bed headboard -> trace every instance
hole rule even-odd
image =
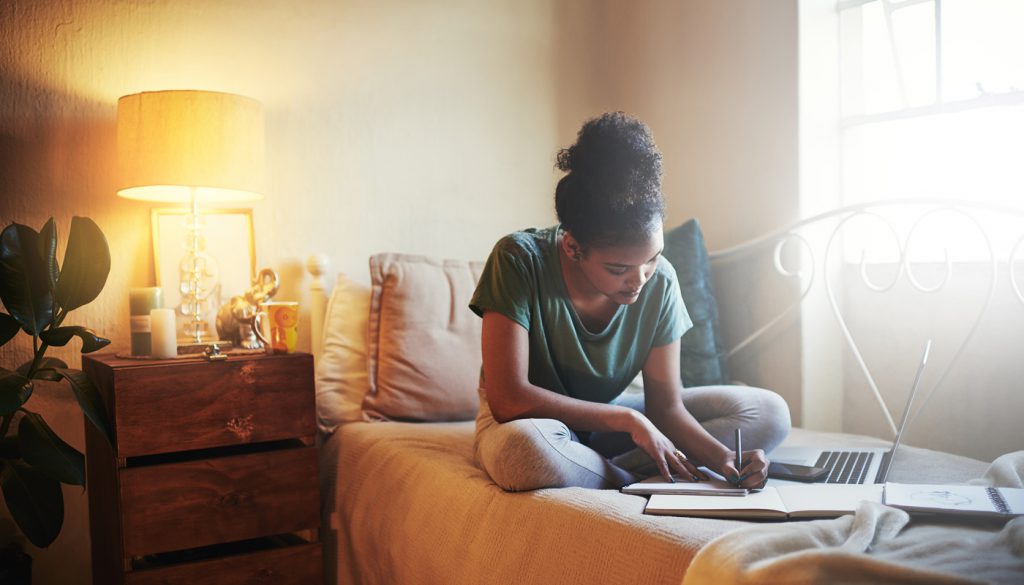
[[[926,340],[933,339],[933,353],[911,412],[910,440],[918,444],[987,459],[1022,446],[1011,411],[1024,412],[1024,361],[1014,357],[1024,345],[1024,207],[936,199],[887,201],[853,205],[818,214],[756,239],[710,254],[731,371],[737,379],[783,392],[801,426],[892,437]]]

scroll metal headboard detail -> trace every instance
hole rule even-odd
[[[1024,260],[1024,208],[974,202],[938,199],[903,199],[865,203],[843,207],[810,217],[745,243],[712,253],[710,258],[713,265],[731,261],[772,247],[772,260],[775,273],[786,279],[797,279],[799,293],[795,299],[762,326],[727,351],[729,359],[776,328],[779,324],[800,310],[806,298],[814,286],[817,275],[821,273],[830,308],[844,339],[882,412],[892,433],[896,433],[896,424],[842,312],[833,283],[828,276],[828,268],[834,261],[835,245],[849,222],[861,218],[877,222],[891,233],[898,253],[897,272],[888,283],[877,284],[868,276],[867,249],[860,248],[859,276],[862,282],[871,292],[882,293],[891,290],[905,276],[911,287],[920,293],[931,294],[943,290],[952,279],[953,271],[948,238],[943,245],[944,271],[940,282],[932,286],[924,285],[916,275],[909,251],[921,226],[941,212],[964,217],[978,232],[988,257],[976,262],[991,267],[984,300],[969,326],[966,335],[944,367],[934,384],[924,393],[914,416],[920,414],[936,389],[941,385],[975,334],[995,294],[998,281],[999,259],[991,236],[979,216],[1020,218],[1009,237],[1014,238],[1008,256],[1008,282],[1017,301],[1024,307],[1024,289],[1019,281],[1015,267]],[[837,222],[830,230],[819,264],[815,247],[810,240],[799,232],[812,227],[828,226],[829,221]],[[902,238],[893,221],[892,215],[899,210],[917,214]],[[796,268],[786,267],[786,249],[795,243],[803,260]]]

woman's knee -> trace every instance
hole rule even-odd
[[[574,440],[571,431],[560,421],[545,419],[520,419],[496,425],[478,435],[476,452],[478,462],[496,484],[506,491],[522,491],[553,487],[561,487],[564,482],[559,465],[558,444]]]
[[[790,417],[788,405],[782,397],[770,390],[745,386],[709,386],[685,389],[683,398],[686,407],[708,431],[720,441],[727,442],[731,439],[733,431],[738,427],[743,429],[747,440],[745,444],[768,451],[783,441],[790,431]]]
[[[750,388],[751,395],[757,402],[756,408],[758,415],[760,441],[758,447],[767,452],[775,448],[788,436],[791,428],[791,419],[788,404],[780,395],[773,391],[759,388]]]

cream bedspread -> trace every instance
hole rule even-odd
[[[684,585],[711,583],[719,585],[741,585],[759,583],[797,584],[840,583],[961,584],[970,583],[1024,584],[1024,516],[1005,523],[969,521],[962,519],[925,522],[912,519],[903,511],[870,502],[862,502],[856,513],[836,519],[754,526],[728,533],[712,542],[698,553],[685,576]],[[996,458],[985,475],[972,483],[1004,487],[1020,487],[1024,478],[1024,450]]]
[[[733,534],[808,523],[769,525],[726,520],[648,516],[641,513],[647,499],[610,490],[558,489],[509,494],[499,489],[472,463],[472,422],[458,423],[352,423],[344,425],[321,445],[321,463],[328,583],[372,585],[522,583],[570,585],[611,583],[680,584],[698,552],[717,538],[738,528],[745,528]],[[913,472],[925,479],[963,481],[980,475],[986,467],[984,462],[910,447],[896,458],[893,472],[895,481]],[[829,444],[852,441],[875,447],[880,441],[843,435],[811,433],[796,429],[786,444],[801,444],[813,439]],[[873,527],[894,526],[890,519],[880,512]]]

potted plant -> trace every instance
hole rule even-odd
[[[62,266],[58,265],[56,226],[52,218],[37,232],[28,226],[12,223],[0,233],[0,299],[6,312],[0,314],[0,345],[6,344],[21,331],[32,337],[33,358],[12,370],[0,367],[0,483],[8,509],[19,529],[34,546],[45,547],[52,543],[61,531],[64,517],[64,505],[61,483],[85,486],[85,464],[83,454],[63,441],[49,426],[42,416],[29,408],[30,399],[40,380],[58,382],[64,379],[70,386],[86,418],[110,440],[110,426],[104,405],[94,385],[80,370],[71,369],[60,359],[44,356],[50,346],[65,346],[74,337],[81,339],[81,353],[94,352],[110,343],[86,327],[63,324],[70,312],[94,300],[103,288],[110,270],[110,253],[105,237],[97,225],[89,218],[73,217]]]

